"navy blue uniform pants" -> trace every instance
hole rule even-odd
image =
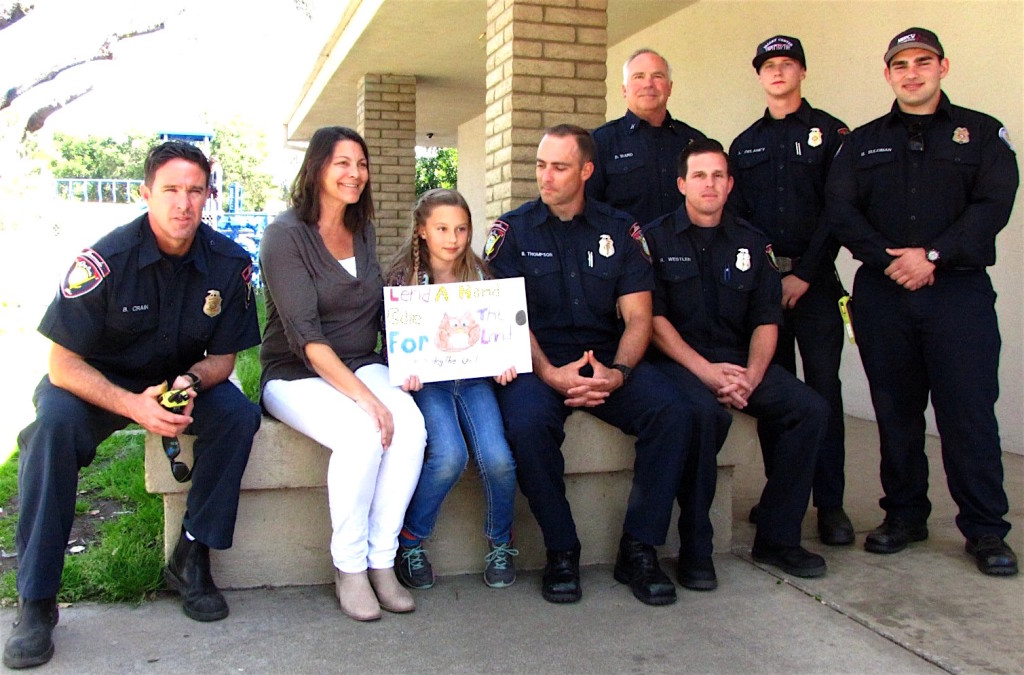
[[[636,366],[626,384],[611,394],[602,405],[584,410],[636,437],[634,473],[623,530],[639,541],[654,545],[663,544],[670,524],[673,504],[691,434],[691,411],[674,393],[672,385],[652,365],[642,362]],[[497,388],[508,441],[515,457],[519,484],[541,529],[547,550],[565,551],[574,548],[578,539],[571,509],[565,494],[564,458],[561,452],[565,420],[574,409],[565,405],[563,396],[549,387],[533,374],[522,374],[506,386]]]
[[[707,557],[713,553],[713,530],[709,512],[716,492],[717,474],[717,454],[725,443],[732,420],[730,412],[721,405],[698,377],[677,363],[659,359],[655,364],[675,386],[680,397],[693,412],[694,424],[692,439],[677,492],[677,499],[680,509],[678,524],[681,556],[690,558]]]
[[[866,373],[879,428],[883,497],[879,503],[886,514],[924,524],[932,508],[927,496],[928,464],[924,450],[926,427],[924,413],[931,394],[950,494],[959,508],[956,524],[967,539],[989,534],[1005,537],[1011,526],[1004,518],[1009,508],[1003,485],[1002,455],[994,406],[998,396],[998,363],[1001,344],[994,304],[996,295],[985,271],[939,271],[933,285],[911,292],[897,285],[880,271],[861,266],[855,278],[856,305],[854,318],[857,342]]]
[[[74,518],[79,469],[92,463],[98,445],[113,432],[126,426],[130,420],[83,401],[66,390],[53,386],[45,376],[33,393],[37,419],[19,434],[19,519],[16,538],[19,558],[18,593],[27,600],[54,597],[59,589],[66,547]],[[261,422],[261,411],[232,384],[225,382],[204,391],[196,398],[189,432],[198,436],[194,446],[195,460],[184,525],[192,535],[212,548],[223,549],[231,546],[238,503],[240,481],[249,457],[253,437]]]
[[[839,375],[845,333],[838,307],[838,300],[842,294],[842,288],[830,267],[828,272],[813,280],[808,290],[791,310],[784,310],[784,321],[779,330],[778,344],[773,362],[795,375],[797,371],[794,345],[798,344],[803,368],[804,382],[828,401],[830,411],[826,433],[818,452],[813,485],[813,503],[818,508],[841,507],[843,503],[845,483],[845,431],[841,381]]]
[[[799,546],[802,520],[806,511],[812,485],[816,452],[825,433],[829,411],[823,398],[787,371],[776,365],[770,365],[743,412],[757,418],[762,435],[762,450],[767,480],[761,495],[756,538],[760,541],[783,546]],[[713,551],[713,532],[709,514],[714,495],[717,470],[716,456],[727,436],[731,415],[716,399],[713,393],[692,373],[675,362],[659,361],[657,365],[675,384],[683,399],[689,401],[697,412],[698,427],[679,489],[681,555],[691,557],[710,556]]]

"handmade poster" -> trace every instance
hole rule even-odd
[[[522,277],[461,283],[384,287],[385,331],[382,348],[387,350],[391,385],[401,385],[409,375],[417,375],[422,382],[441,381],[498,375],[509,367],[515,367],[518,373],[532,372],[532,364],[525,287]]]

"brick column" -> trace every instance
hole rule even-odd
[[[536,148],[545,127],[560,123],[574,123],[590,130],[604,123],[606,110],[607,0],[488,0],[486,39],[486,155],[487,217],[491,219],[537,196],[534,167]]]
[[[371,178],[376,216],[375,222],[379,256],[382,265],[386,265],[392,255],[407,235],[410,227],[409,214],[415,202],[415,187],[416,77],[410,76],[366,73],[359,81],[357,108],[357,130],[366,141],[370,154]]]

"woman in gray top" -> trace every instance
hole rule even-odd
[[[375,351],[383,302],[381,270],[377,261],[367,147],[356,131],[343,127],[326,127],[314,133],[291,191],[291,207],[267,227],[261,244],[260,263],[266,289],[267,323],[261,352],[263,404],[268,413],[332,450],[327,479],[332,528],[331,552],[336,570],[336,590],[342,611],[356,620],[377,620],[383,610],[409,613],[415,607],[412,595],[398,584],[393,568],[404,513],[416,487],[421,467],[426,437],[423,418],[410,395],[389,384],[388,369]]]

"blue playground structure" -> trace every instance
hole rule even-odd
[[[214,228],[237,243],[250,254],[253,264],[252,282],[255,288],[261,288],[261,282],[258,255],[260,242],[264,231],[270,220],[270,214],[266,212],[248,212],[239,210],[223,213],[204,214],[204,220]],[[233,205],[233,200],[227,204],[229,208]],[[232,189],[237,184],[232,184]]]

